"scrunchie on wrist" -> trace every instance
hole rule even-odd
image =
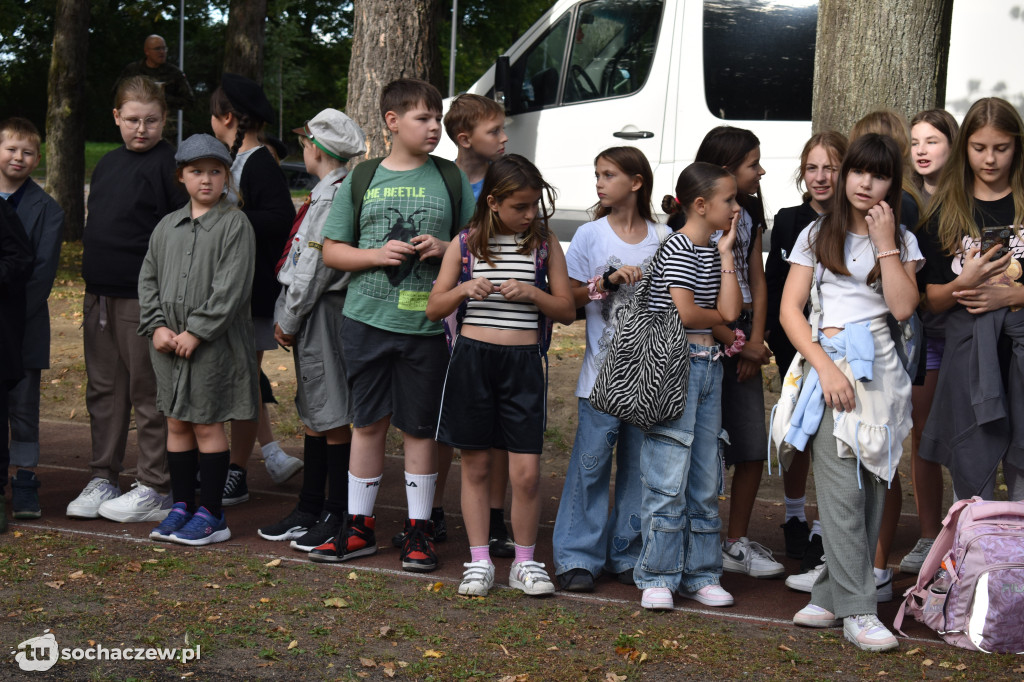
[[[605,291],[599,291],[597,287],[599,282],[603,280],[604,276],[602,275],[598,275],[589,279],[587,284],[588,292],[588,296],[590,300],[601,300],[606,298],[609,292]]]
[[[727,357],[732,357],[740,353],[745,344],[747,339],[745,334],[742,329],[738,328],[734,330],[735,338],[731,346],[730,346],[723,351]]]

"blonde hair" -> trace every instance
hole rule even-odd
[[[35,146],[38,153],[41,145],[41,137],[39,131],[32,122],[27,119],[20,117],[10,117],[0,123],[0,139],[6,137],[18,140],[26,140]]]
[[[154,103],[158,104],[162,112],[166,117],[167,107],[163,89],[147,76],[132,76],[121,81],[118,85],[115,95],[114,108],[120,110],[126,102],[131,101],[147,104]]]
[[[1006,100],[992,97],[979,100],[973,104],[965,117],[951,149],[949,159],[941,172],[937,188],[924,219],[927,221],[938,215],[938,237],[943,250],[949,255],[954,255],[959,251],[963,236],[979,238],[980,233],[974,218],[975,199],[974,194],[975,177],[968,158],[969,138],[984,127],[989,126],[1013,138],[1014,148],[1009,180],[1014,204],[1014,226],[1024,225],[1024,151],[1021,146],[1024,139],[1024,123],[1016,109]]]

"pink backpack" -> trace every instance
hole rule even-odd
[[[893,625],[899,631],[906,613],[939,633],[946,642],[960,647],[990,653],[1024,653],[1024,502],[995,502],[976,497],[954,503],[943,522],[943,528],[922,565],[916,585],[908,589]],[[948,580],[936,582],[935,575],[944,565],[949,575]]]

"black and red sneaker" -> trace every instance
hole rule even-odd
[[[432,538],[434,529],[432,520],[410,519],[406,523],[406,538],[401,551],[402,566],[404,570],[415,572],[430,572],[436,569],[438,564]]]
[[[375,516],[353,515],[347,515],[344,523],[338,536],[327,542],[312,549],[309,553],[309,559],[315,562],[330,563],[342,562],[358,557],[371,555],[377,553],[377,548],[374,531],[375,521]]]

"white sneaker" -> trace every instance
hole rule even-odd
[[[531,596],[540,596],[554,593],[555,587],[545,570],[545,564],[534,561],[523,561],[512,564],[509,579],[510,587],[518,589]]]
[[[836,627],[840,625],[840,620],[835,617],[835,614],[819,606],[809,603],[794,615],[793,620],[794,624],[814,628],[825,628]]]
[[[98,515],[110,520],[124,523],[137,522],[161,522],[167,516],[172,506],[171,495],[162,495],[151,487],[135,482],[129,491],[120,496],[101,503],[98,509]]]
[[[283,483],[303,468],[304,462],[300,459],[289,455],[279,448],[278,446],[268,450],[263,451],[266,468],[268,473],[275,484],[279,485]]]
[[[924,561],[929,553],[935,540],[931,538],[919,538],[914,547],[902,560],[899,567],[901,572],[911,574],[918,574]]]
[[[801,592],[810,593],[814,585],[825,568],[825,562],[823,561],[814,568],[804,573],[791,575],[786,579],[785,584],[788,588]]]
[[[886,568],[881,577],[875,574],[876,594],[877,602],[881,603],[893,600],[893,570],[890,568]]]
[[[782,576],[786,571],[782,564],[774,560],[772,552],[762,545],[751,541],[747,537],[743,537],[727,547],[724,543],[722,549],[723,569],[727,571],[741,573],[758,578],[772,578]]]
[[[641,606],[649,610],[670,610],[674,608],[674,603],[672,593],[668,588],[662,587],[645,588],[642,593]]]
[[[459,595],[485,597],[494,584],[495,567],[491,562],[483,560],[463,564],[465,569],[462,581],[459,586],[458,591]]]
[[[101,504],[106,501],[118,497],[121,493],[120,489],[106,479],[97,477],[92,479],[75,499],[67,505],[66,516],[73,518],[95,519],[100,517],[98,511]]]
[[[873,613],[844,617],[844,635],[846,639],[863,650],[877,652],[890,650],[898,647],[898,642],[892,634],[879,620]]]
[[[734,602],[733,596],[718,584],[711,584],[692,592],[680,590],[680,596],[693,600],[708,606],[719,607],[733,606]]]

